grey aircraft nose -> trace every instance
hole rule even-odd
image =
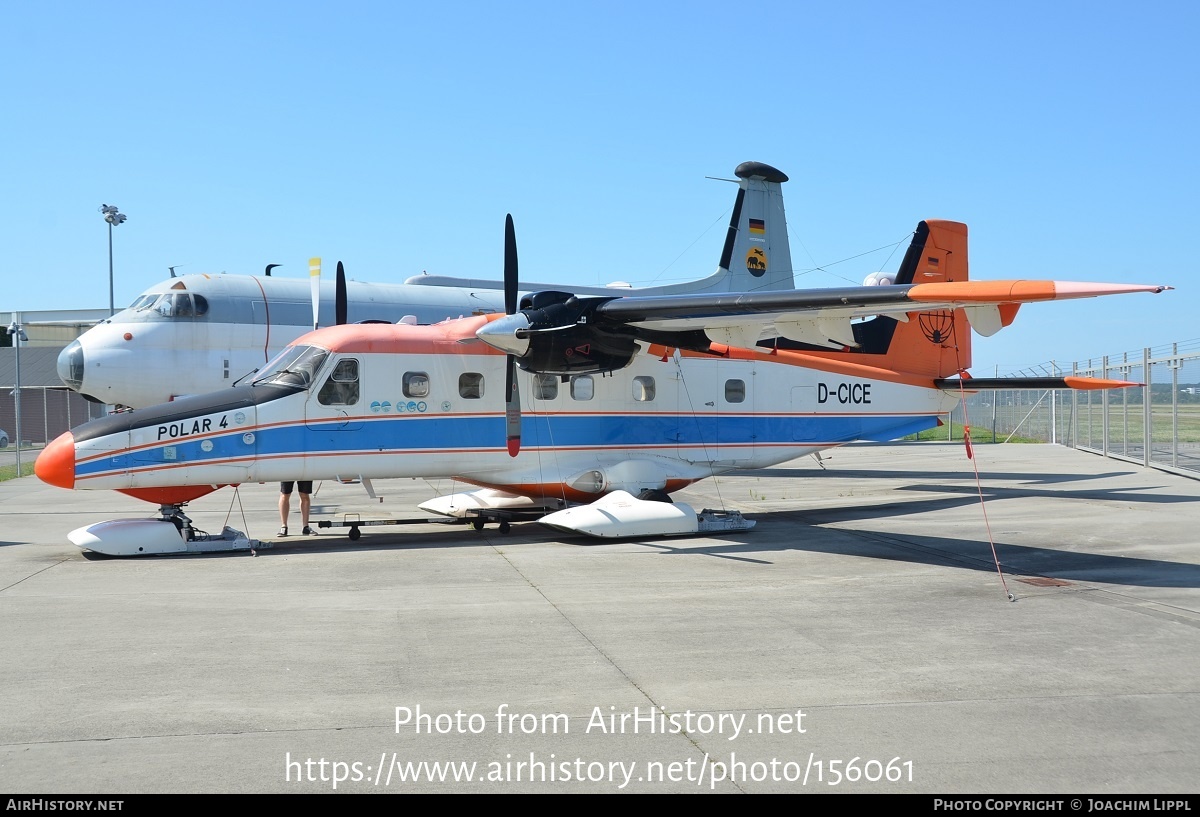
[[[82,347],[79,341],[75,340],[63,349],[57,359],[56,366],[57,374],[64,383],[73,390],[78,391],[82,390],[82,385],[84,370],[84,355]]]

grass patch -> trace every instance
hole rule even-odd
[[[962,442],[964,437],[962,424],[952,423],[950,429],[943,426],[927,430],[901,438],[905,441],[953,441]],[[1007,439],[1007,435],[998,433],[994,441],[990,427],[971,426],[972,441],[974,445],[995,443],[1000,444],[1004,442],[1026,444],[1045,444],[1044,440],[1038,438],[1017,436]]]
[[[21,473],[22,477],[34,475],[33,469],[34,461],[44,446],[40,443],[35,446],[24,446],[21,451]],[[15,461],[11,464],[0,465],[0,482],[17,478],[17,470]],[[8,448],[2,449],[5,454],[15,453],[15,449],[11,444]]]
[[[16,478],[17,476],[17,469],[15,463],[11,465],[0,465],[0,482]],[[32,463],[26,463],[22,461],[22,476],[32,474]]]

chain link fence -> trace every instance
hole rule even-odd
[[[1049,363],[1011,374],[1015,376],[1075,376],[1126,380],[1144,384],[1138,387],[1093,391],[1067,390],[1001,390],[969,394],[964,406],[974,440],[1040,442],[1064,445],[1200,479],[1200,347],[1200,340],[1069,364]],[[963,405],[950,414],[950,429],[964,424]]]
[[[67,389],[23,386],[20,391],[21,407],[21,435],[24,443],[38,445],[51,441],[64,432],[88,420],[104,416],[106,410],[105,406],[89,402],[76,393]],[[14,396],[8,388],[0,396],[0,429],[6,430],[14,446],[16,442],[16,408]]]

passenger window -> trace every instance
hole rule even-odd
[[[594,385],[591,376],[587,375],[580,375],[572,378],[570,383],[571,387],[571,395],[573,399],[580,401],[592,400],[594,392]]]
[[[358,361],[354,359],[344,359],[339,361],[318,394],[318,401],[324,405],[355,405],[359,398],[359,380]]]
[[[468,399],[478,399],[483,396],[484,382],[483,375],[479,373],[468,373],[460,374],[459,381],[459,393],[461,398]]]
[[[423,372],[406,372],[403,377],[403,392],[406,397],[415,398],[423,398],[428,396],[430,388],[428,374]]]
[[[542,400],[552,400],[557,398],[558,394],[558,377],[554,375],[542,374],[536,374],[534,377],[534,393],[535,399]]]
[[[729,403],[739,403],[744,402],[746,394],[745,382],[739,379],[733,379],[725,381],[725,400]]]
[[[633,400],[641,402],[652,401],[655,397],[655,382],[653,376],[636,376],[633,381]]]

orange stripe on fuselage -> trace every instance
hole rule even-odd
[[[874,379],[926,388],[934,388],[933,378],[907,374],[892,370],[813,355],[808,353],[786,350],[763,351],[759,349],[732,347],[714,343],[711,347],[717,358],[757,361],[805,368],[853,377]],[[715,355],[681,350],[683,357],[713,359]],[[672,354],[672,350],[665,350],[666,355]]]

